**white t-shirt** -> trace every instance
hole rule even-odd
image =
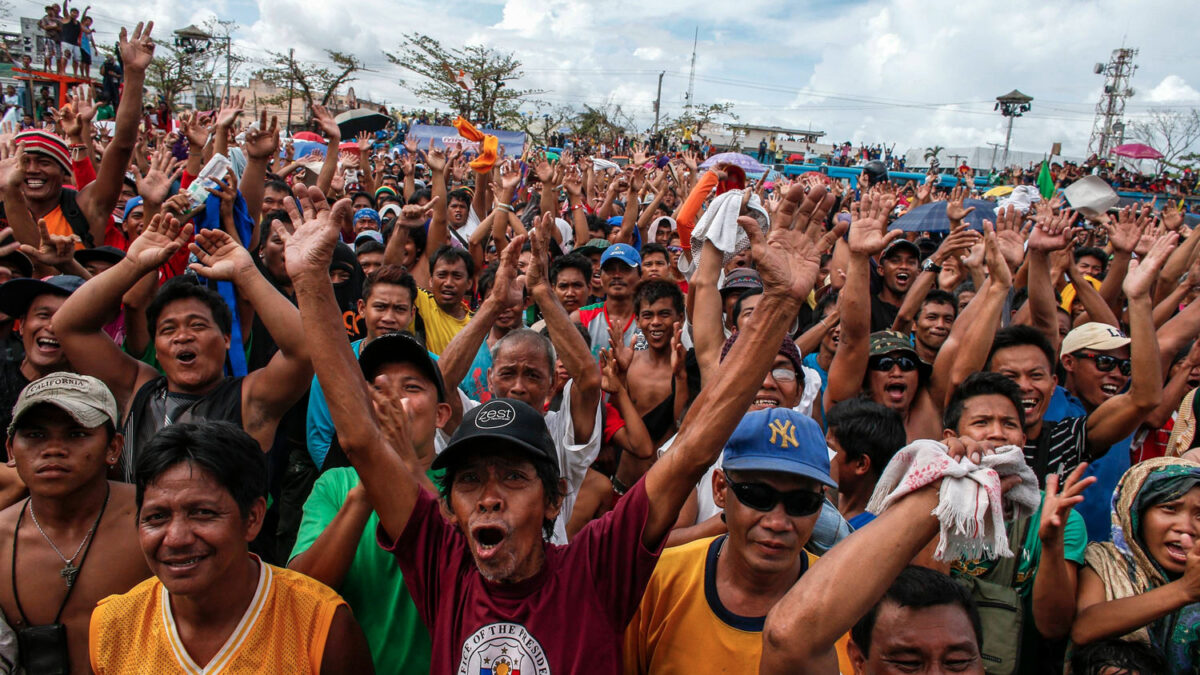
[[[561,477],[567,481],[567,491],[558,517],[555,522],[552,544],[567,545],[566,526],[587,470],[599,453],[601,434],[603,426],[602,414],[603,410],[602,402],[598,402],[591,436],[583,443],[575,443],[575,433],[571,411],[571,398],[573,390],[573,380],[569,380],[564,388],[559,409],[548,411],[544,416],[551,437],[554,441]],[[464,413],[482,404],[467,397],[465,393],[455,387],[459,395]],[[450,437],[439,429],[435,439],[435,452],[440,453],[447,445]]]

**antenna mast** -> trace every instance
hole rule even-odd
[[[696,51],[698,40],[698,25],[695,30],[693,48],[691,59],[689,82],[686,98],[685,110],[690,112],[694,104],[694,88],[696,57]]]
[[[1112,148],[1123,143],[1126,128],[1123,121],[1126,99],[1134,95],[1134,90],[1129,86],[1129,82],[1138,67],[1132,62],[1139,50],[1135,48],[1123,47],[1113,51],[1110,60],[1107,64],[1097,63],[1094,67],[1094,74],[1105,74],[1105,83],[1102,95],[1096,107],[1093,127],[1087,151],[1089,156],[1094,153],[1102,160]]]

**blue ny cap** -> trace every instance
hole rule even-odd
[[[752,470],[785,473],[811,478],[831,487],[837,487],[830,475],[830,464],[825,437],[819,426],[811,417],[786,408],[772,408],[748,413],[744,416],[725,446],[721,467],[728,470]]]
[[[640,267],[641,259],[639,253],[631,246],[627,244],[614,244],[605,249],[600,261],[601,267],[610,260],[615,259],[620,261],[632,268],[636,268]]]

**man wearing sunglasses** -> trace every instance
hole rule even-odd
[[[765,615],[817,558],[803,549],[816,525],[823,502],[823,486],[834,487],[824,435],[812,417],[784,408],[769,408],[746,414],[724,448],[721,468],[713,474],[711,489],[715,503],[722,508],[728,534],[702,539],[664,551],[625,635],[625,673],[676,672],[704,672],[719,664],[723,672],[757,673]]]

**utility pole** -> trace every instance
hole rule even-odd
[[[662,83],[665,71],[659,73],[658,80],[657,93],[654,106],[655,116],[653,135],[657,136],[659,128]]]
[[[999,148],[1004,147],[1003,144],[998,143],[988,142],[987,145],[991,146],[993,149],[990,166],[990,170],[993,171],[995,170],[996,160],[996,155]]]
[[[693,48],[691,59],[689,82],[687,94],[686,98],[685,111],[690,112],[694,104],[694,86],[696,58],[696,50],[698,42],[698,25],[695,30]]]
[[[294,48],[289,48],[289,55],[288,102],[288,108],[287,123],[286,127],[288,136],[291,136],[292,115],[293,97],[294,99],[293,86],[294,62]]]

